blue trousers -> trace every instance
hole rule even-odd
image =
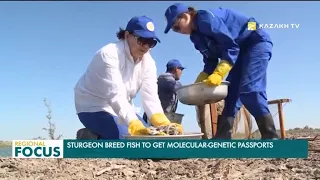
[[[262,42],[255,43],[250,46],[245,50],[241,52],[237,61],[232,69],[229,74],[226,80],[230,82],[228,90],[228,94],[225,100],[225,107],[222,113],[222,116],[230,117],[234,117],[240,109],[242,104],[248,109],[248,110],[256,119],[270,113],[268,106],[266,90],[267,78],[267,69],[269,61],[272,55],[272,45],[269,41]]]
[[[99,112],[89,112],[79,113],[78,116],[82,124],[88,129],[92,132],[99,135],[101,140],[102,139],[106,139],[113,140],[123,139],[125,135],[129,135],[128,130],[128,126],[122,125],[117,121],[117,116],[114,116],[107,112],[101,111]],[[148,126],[142,119],[139,115],[137,115],[139,119],[146,126],[144,127],[148,127]]]

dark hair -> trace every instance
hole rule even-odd
[[[192,18],[192,19],[196,16],[197,12],[197,10],[196,9],[192,7],[188,7],[188,12],[187,12]]]
[[[196,9],[192,7],[188,7],[188,12],[185,12],[190,15],[192,20],[194,19],[197,14],[197,10]],[[182,13],[179,17],[178,15],[178,18],[182,18],[183,14]]]
[[[167,67],[166,72],[171,72],[176,68],[168,68]]]
[[[192,7],[188,7],[188,10],[187,15],[188,13],[191,17],[191,24],[192,30],[193,32],[196,28],[194,26],[194,20],[197,15],[197,10],[196,9]]]
[[[196,16],[197,12],[197,10],[196,9],[192,7],[188,7],[188,12],[185,12],[190,15],[192,19]],[[177,17],[180,18],[184,15],[182,14]]]
[[[118,39],[120,40],[124,40],[125,38],[125,32],[127,31],[121,28],[119,28],[119,30],[116,34]]]

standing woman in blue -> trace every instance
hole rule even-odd
[[[204,82],[210,86],[219,86],[228,73],[227,81],[231,82],[228,91],[228,95],[225,100],[225,107],[221,116],[218,117],[217,131],[215,139],[231,139],[232,128],[235,117],[242,104],[247,108],[250,113],[254,116],[263,139],[277,139],[278,137],[274,124],[273,118],[269,111],[266,92],[267,69],[269,60],[271,59],[273,44],[268,34],[262,29],[253,30],[248,30],[248,22],[256,22],[254,18],[250,18],[228,9],[222,8],[218,8],[211,10],[198,10],[181,3],[172,4],[166,11],[165,16],[168,23],[164,33],[168,33],[170,29],[178,33],[189,35],[195,47],[203,56],[204,68],[197,77],[196,82]]]

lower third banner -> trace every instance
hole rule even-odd
[[[100,140],[96,141],[78,140],[64,140],[63,145],[63,157],[66,158],[308,158],[308,140],[263,140],[239,140],[223,141],[201,140],[121,140],[117,141],[113,140],[105,141]]]

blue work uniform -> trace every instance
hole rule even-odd
[[[178,97],[177,99],[176,89],[182,86],[180,82],[176,80],[175,79],[173,74],[168,72],[159,75],[158,80],[158,91],[159,99],[160,99],[163,110],[166,113],[175,113],[177,109],[178,103]],[[146,114],[144,112],[143,118],[145,121],[146,123],[147,121],[148,123]]]
[[[233,65],[233,67],[226,80],[230,82],[228,90],[228,95],[225,100],[225,107],[221,116],[230,117],[235,117],[241,106],[242,103],[256,119],[261,117],[270,113],[268,106],[266,91],[266,87],[267,67],[272,55],[272,49],[273,45],[271,40],[267,33],[261,29],[257,29],[256,31],[248,30],[248,22],[255,21],[255,18],[248,18],[238,13],[228,9],[221,8],[217,8],[213,10],[198,10],[194,21],[196,29],[189,37],[194,44],[195,48],[202,53],[204,65],[203,72],[208,74],[212,74],[219,61],[218,59],[227,61]]]
[[[178,97],[177,99],[176,89],[182,86],[180,82],[175,80],[174,75],[170,73],[164,73],[160,75],[158,79],[158,90],[159,98],[161,102],[162,107],[165,113],[176,112],[178,103]]]

